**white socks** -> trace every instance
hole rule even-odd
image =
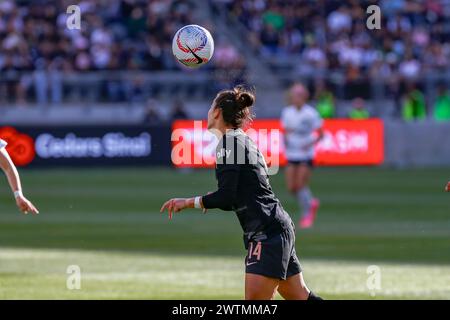
[[[299,205],[302,209],[302,215],[303,217],[307,215],[310,210],[313,197],[309,187],[305,187],[303,188],[297,192],[297,198]]]

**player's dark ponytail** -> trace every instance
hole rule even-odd
[[[253,119],[253,116],[250,109],[255,103],[255,94],[241,86],[237,86],[232,90],[224,90],[218,93],[217,97],[215,99],[215,107],[222,108],[222,114],[223,118],[226,123],[234,128],[240,128]]]

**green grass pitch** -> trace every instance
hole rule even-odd
[[[41,214],[36,217],[20,215],[16,210],[5,179],[0,182],[0,299],[177,299],[243,299],[244,255],[241,230],[234,213],[212,210],[206,216],[193,209],[176,215],[172,221],[159,213],[160,205],[169,197],[199,195],[215,189],[214,170],[206,170],[182,172],[165,168],[152,169],[22,170],[22,177],[26,193],[39,207]],[[312,189],[322,202],[316,225],[310,230],[297,232],[297,249],[308,285],[326,299],[403,299],[407,298],[430,299],[450,299],[450,195],[442,191],[449,177],[450,169],[419,169],[397,170],[381,168],[317,168],[314,173]],[[297,220],[299,215],[296,203],[284,188],[284,176],[282,172],[271,178],[272,185],[287,211]],[[81,269],[81,290],[68,290],[66,286],[68,265],[78,265]],[[381,289],[371,291],[366,287],[368,265],[377,265],[381,271]]]

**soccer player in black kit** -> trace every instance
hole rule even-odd
[[[218,93],[208,113],[208,129],[217,135],[220,140],[216,150],[216,177],[218,181],[218,191],[199,197],[187,198],[173,198],[162,204],[161,213],[167,208],[170,219],[173,213],[188,208],[210,209],[217,208],[227,211],[235,211],[244,232],[244,243],[248,253],[245,260],[246,267],[245,286],[245,298],[263,300],[272,299],[277,291],[286,299],[311,300],[320,300],[307,287],[302,275],[302,270],[295,249],[295,234],[294,225],[290,217],[274,194],[269,183],[266,163],[264,158],[255,145],[242,129],[246,122],[252,119],[251,108],[255,101],[255,95],[241,87],[237,87],[232,90],[225,90]]]

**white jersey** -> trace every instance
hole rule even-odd
[[[309,105],[306,104],[299,109],[294,106],[288,106],[283,109],[281,116],[282,127],[286,130],[285,135],[286,158],[290,161],[309,160],[314,157],[314,147],[312,143],[314,140],[314,131],[322,127],[323,121],[317,111]]]
[[[4,146],[5,148],[7,144],[6,141],[5,141],[1,139],[0,140],[0,149],[4,148]]]

